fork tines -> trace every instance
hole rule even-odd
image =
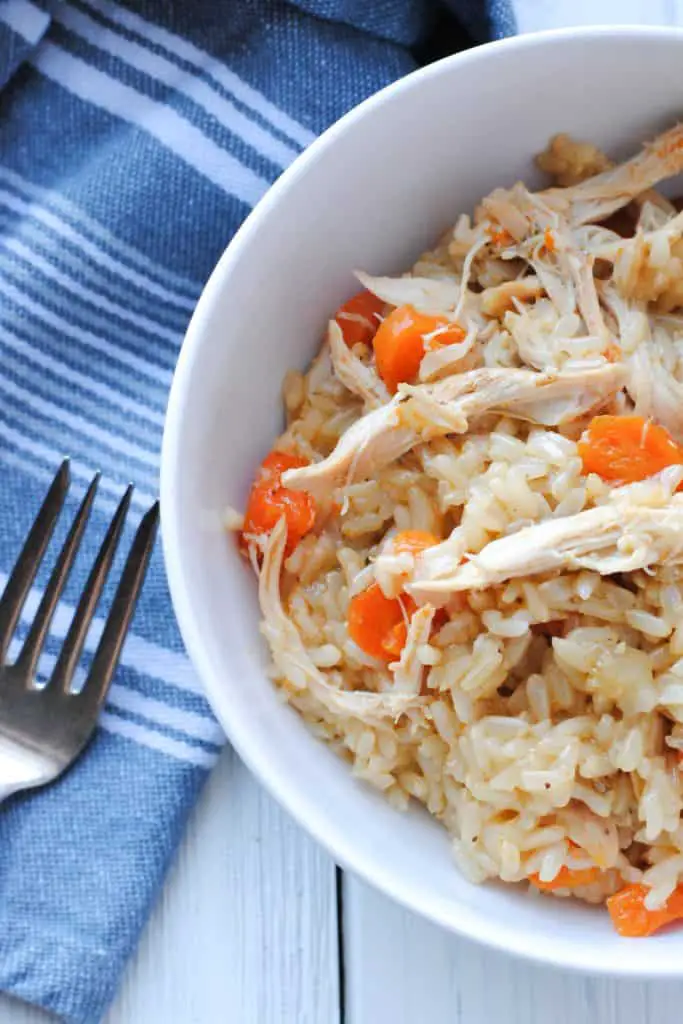
[[[137,529],[89,672],[81,693],[83,699],[98,706],[102,703],[110,684],[143,581],[157,532],[159,515],[157,501],[143,517]],[[19,617],[64,505],[70,485],[70,466],[67,458],[57,473],[32,526],[0,600],[0,665],[4,663]],[[53,671],[47,685],[68,693],[100,597],[117,550],[130,505],[133,488],[130,484],[122,497],[93,564]],[[26,686],[30,686],[58,603],[78,552],[95,498],[100,476],[98,472],[88,487],[58,557],[14,666],[14,677],[23,679]]]

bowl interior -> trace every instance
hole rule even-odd
[[[505,949],[560,965],[617,973],[675,975],[683,971],[683,934],[664,934],[641,945],[616,938],[604,913],[564,901],[533,899],[513,886],[472,886],[461,877],[451,859],[447,836],[438,824],[417,809],[403,816],[389,808],[380,796],[353,779],[347,767],[311,736],[297,716],[281,703],[264,674],[266,659],[259,633],[254,579],[222,532],[221,519],[226,503],[242,507],[253,470],[281,428],[280,385],[287,368],[304,366],[317,349],[328,315],[354,289],[353,267],[381,274],[403,269],[455,219],[495,186],[536,179],[530,159],[554,132],[565,131],[590,139],[619,157],[675,119],[683,106],[683,34],[672,30],[614,29],[542,34],[481,48],[425,69],[374,98],[335,126],[281,179],[233,241],[206,288],[190,328],[179,363],[169,408],[162,467],[162,519],[171,590],[184,638],[216,712],[239,751],[273,793],[343,863],[412,908],[453,929]]]

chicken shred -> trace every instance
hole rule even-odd
[[[646,419],[651,419],[665,427],[678,443],[683,443],[683,384],[678,381],[664,367],[654,344],[639,347],[631,359],[628,389],[635,402],[635,411]]]
[[[429,641],[435,610],[433,606],[425,604],[413,613],[407,632],[406,642],[394,672],[394,683],[391,692],[397,694],[404,693],[419,696],[421,688],[424,667],[419,658],[419,649]]]
[[[332,319],[328,326],[328,340],[333,369],[338,379],[349,391],[362,399],[367,409],[376,408],[390,401],[386,387],[372,367],[365,364],[345,343],[341,329],[336,321]]]
[[[429,382],[447,375],[469,371],[481,367],[483,358],[481,348],[477,343],[478,330],[476,324],[471,324],[464,339],[451,345],[436,347],[426,352],[421,362],[418,376],[421,383]]]
[[[471,371],[430,385],[405,386],[391,402],[366,414],[346,431],[330,456],[320,462],[287,471],[282,478],[286,486],[322,496],[343,483],[367,478],[423,442],[452,433],[464,435],[471,420],[485,413],[504,412],[513,417],[544,425],[558,425],[577,419],[602,406],[624,384],[625,372],[621,365],[606,365],[588,371],[544,374],[522,369],[484,369]]]
[[[636,197],[665,179],[673,177],[683,171],[683,124],[678,124],[643,147],[640,153],[629,160],[568,188],[551,188],[539,194],[550,208],[564,215],[573,226],[603,220]]]
[[[459,300],[461,290],[452,279],[437,279],[406,276],[398,278],[382,277],[375,277],[356,270],[356,277],[364,287],[386,303],[393,306],[409,305],[423,313],[441,313],[455,310]]]
[[[540,298],[544,293],[544,288],[538,278],[532,275],[517,280],[505,282],[497,286],[485,289],[481,296],[481,309],[485,315],[500,319],[507,311],[515,308],[515,301],[524,302]]]
[[[307,688],[327,710],[348,716],[358,716],[364,721],[396,719],[415,703],[415,694],[347,691],[333,685],[313,663],[295,625],[284,611],[280,590],[280,582],[287,535],[285,522],[282,518],[273,530],[265,546],[259,580],[259,600],[263,617],[262,630],[270,646],[274,663],[294,692]]]
[[[675,565],[683,563],[683,496],[672,498],[669,504],[662,508],[616,502],[586,510],[571,516],[543,521],[491,542],[475,555],[453,568],[451,575],[435,580],[415,580],[410,589],[415,596],[428,598],[432,595],[495,586],[515,578],[554,571],[587,569],[604,575],[642,569],[654,564]]]

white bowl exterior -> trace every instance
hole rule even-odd
[[[317,349],[329,313],[353,290],[352,268],[384,273],[403,269],[444,229],[493,187],[535,178],[529,158],[558,130],[593,140],[619,156],[676,119],[683,108],[683,32],[626,28],[545,33],[493,44],[438,63],[381,92],[334,126],[286,173],[244,225],[218,265],[198,305],[181,354],[170,399],[162,460],[162,525],[170,585],[183,636],[217,714],[238,751],[278,799],[342,863],[406,905],[453,930],[515,953],[562,966],[617,974],[675,976],[683,973],[683,933],[672,932],[639,944],[615,936],[606,914],[565,901],[530,898],[517,887],[470,885],[454,867],[445,831],[424,813],[398,814],[379,796],[353,779],[347,767],[309,734],[298,716],[282,705],[264,674],[265,652],[259,634],[254,580],[221,530],[221,513],[227,504],[242,507],[253,470],[281,428],[280,386],[286,369],[304,366]]]

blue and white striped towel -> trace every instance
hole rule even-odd
[[[180,341],[203,282],[235,228],[285,167],[326,126],[367,95],[412,69],[430,31],[443,39],[444,14],[436,0],[129,0],[127,7],[107,0],[0,0],[0,589],[39,501],[63,454],[73,456],[73,509],[96,466],[104,471],[89,544],[58,612],[46,668],[63,638],[84,572],[127,480],[135,482],[134,508],[140,514],[156,495],[164,406]],[[96,741],[72,772],[50,789],[13,800],[0,811],[0,988],[82,1024],[100,1021],[153,902],[190,809],[223,741],[183,651],[169,603],[161,557],[157,551]],[[507,0],[449,0],[462,25],[445,38],[478,40],[513,30]],[[40,578],[24,617],[29,621],[46,578]]]

